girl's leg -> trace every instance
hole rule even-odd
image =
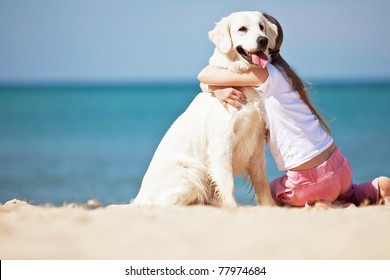
[[[378,181],[379,183],[379,178],[375,178],[374,180],[367,182],[366,182],[359,184],[353,184],[353,193],[354,191],[353,199],[353,203],[358,206],[362,205],[366,205],[375,204],[379,202],[379,188]]]
[[[287,174],[274,180],[270,184],[272,196],[278,206],[287,205],[301,207],[313,204],[320,201],[327,202],[332,202],[336,200],[340,192],[340,185],[338,176],[332,176],[319,182],[317,178],[297,177],[292,179],[288,171]]]
[[[363,205],[381,204],[383,203],[388,204],[390,201],[390,178],[382,176],[375,179],[371,181],[359,184],[353,184],[351,189],[346,193],[340,196],[338,200],[344,202],[351,202],[358,206]]]
[[[282,206],[286,204],[286,198],[292,193],[290,189],[289,191],[285,186],[286,175],[277,178],[271,182],[270,181],[271,194],[275,202],[278,206]]]
[[[277,204],[282,205],[301,206],[310,205],[319,201],[332,203],[338,198],[340,194],[345,194],[349,195],[352,184],[352,170],[349,163],[342,155],[339,148],[337,148],[330,158],[325,162],[316,168],[304,171],[287,171],[285,175],[276,179],[270,183],[272,195]],[[346,201],[342,203],[347,203],[351,201]]]

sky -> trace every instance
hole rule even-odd
[[[221,18],[232,12],[250,10],[265,11],[278,19],[284,29],[284,42],[280,53],[291,64],[304,79],[325,80],[390,80],[390,0],[330,0],[324,1],[302,0],[181,0],[44,0],[0,0],[0,83],[118,83],[138,81],[196,81],[197,74],[208,62],[214,48],[207,34]]]

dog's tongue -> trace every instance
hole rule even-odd
[[[262,68],[265,68],[267,66],[268,62],[268,58],[265,54],[264,52],[259,52],[257,53],[252,53],[251,56],[252,62]]]

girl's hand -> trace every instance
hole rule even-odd
[[[246,98],[245,94],[242,93],[242,88],[224,87],[226,88],[222,87],[220,88],[212,90],[215,96],[222,104],[226,109],[228,104],[229,105],[237,109],[238,110],[240,110],[242,106],[246,104]]]
[[[216,97],[227,110],[227,108],[228,104],[235,108],[239,110],[243,107],[242,106],[246,104],[246,97],[243,92],[243,88],[231,87],[211,87],[209,86]]]

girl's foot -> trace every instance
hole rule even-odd
[[[386,205],[390,205],[390,178],[388,177],[382,176],[380,177],[379,178],[378,183],[380,194],[380,200],[382,200],[382,203]]]

